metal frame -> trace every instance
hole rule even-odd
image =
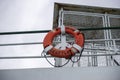
[[[111,33],[111,29],[104,29],[107,28],[111,28],[110,25],[109,18],[107,13],[103,14],[99,13],[93,13],[85,12],[71,11],[65,11],[64,9],[63,14],[68,14],[79,15],[92,16],[101,17],[103,22],[104,34],[104,39],[106,39],[102,41],[105,41],[105,48],[108,48],[108,51],[105,51],[106,55],[111,53],[110,48],[110,46],[114,46],[115,51],[116,49],[116,45],[115,40],[111,41],[112,37]],[[106,65],[109,66],[113,66],[111,65],[115,63],[111,60],[111,56],[106,56]],[[91,58],[92,62],[92,66],[97,66],[97,56],[92,56]],[[94,51],[90,51],[92,55],[95,54],[93,55],[97,54],[96,50],[94,53]],[[91,47],[91,49],[94,48],[94,44],[92,44]],[[119,15],[116,15],[117,18]],[[90,50],[86,51],[89,52],[89,51]],[[89,56],[88,59],[89,61]],[[114,16],[113,14],[112,16]],[[110,14],[109,15],[110,17]],[[99,39],[98,40],[99,42]],[[78,64],[79,66],[79,63]]]
[[[8,35],[14,35],[27,34],[40,33],[44,33],[49,31],[51,30],[46,30],[44,31],[29,31],[23,32],[25,31],[17,32],[1,32],[0,34],[1,36]],[[113,45],[110,46],[114,46],[114,50],[110,50],[110,52],[115,53],[116,53],[116,51],[119,53],[120,53],[120,51],[117,51],[118,50],[115,42],[116,41],[120,40],[120,39],[97,39],[93,40],[85,40],[85,42],[89,42],[94,43],[92,42],[106,41],[112,41]],[[7,46],[13,46],[28,45],[38,45],[43,43],[41,42],[33,42],[31,43],[16,43],[4,44],[0,44],[0,47]],[[40,58],[38,59],[43,58],[45,57],[39,56],[22,56],[24,57],[20,56],[16,57],[18,56],[14,57],[0,57],[0,59],[29,59]],[[93,60],[96,61],[95,55],[96,56],[116,56],[120,55],[120,54],[119,54],[85,54],[80,57],[84,57],[90,57],[88,58],[93,57]],[[92,30],[103,30],[106,29],[104,30],[110,29],[108,30],[115,29],[117,28],[112,27],[114,28],[106,27],[108,28],[94,28],[90,29],[90,30],[94,29]],[[84,48],[85,52],[92,52],[97,51],[99,50],[97,49],[91,48],[85,48],[85,50]],[[91,64],[94,66],[97,66],[97,62],[95,62]],[[88,29],[86,28],[80,30],[89,30],[89,28]],[[49,58],[53,58],[55,57],[47,56]],[[116,27],[118,28],[116,29],[120,29],[120,27]],[[100,50],[100,48],[99,51],[104,51],[102,50],[104,49]],[[105,53],[107,51],[105,50],[104,50]],[[77,64],[80,66],[80,63]],[[55,42],[57,42],[56,40]],[[89,66],[91,66],[90,64]]]
[[[41,56],[22,56],[24,57],[20,56],[15,56],[17,57],[0,57],[0,59],[31,59],[40,58],[38,59],[43,58],[45,57]],[[43,43],[41,42],[36,42],[32,43],[15,43],[11,44],[13,43],[9,44],[2,44],[0,45],[1,47],[4,46],[13,46],[26,45],[38,45]],[[86,54],[82,55],[81,57],[89,57],[87,58],[92,57],[95,59],[96,59],[95,56],[115,56],[120,55],[120,54],[88,54],[84,55]],[[115,45],[115,41],[116,41],[120,40],[120,39],[98,39],[94,40],[85,40],[85,42],[92,42],[90,43],[94,42],[105,41],[112,41],[114,44],[114,48],[118,46]],[[92,51],[97,51],[97,49],[89,48],[85,48],[85,52],[92,52],[90,51],[94,52]],[[113,50],[112,49],[112,53],[116,53],[116,51],[117,49]],[[92,63],[92,66],[97,66],[96,63]],[[46,57],[50,58],[54,58],[55,57],[49,56]],[[77,64],[80,66],[80,63]],[[18,33],[14,33],[15,35]],[[56,41],[54,42],[58,42],[60,41]],[[10,35],[8,34],[6,34],[6,35]],[[106,51],[105,49],[104,53]],[[11,33],[13,34],[12,31]],[[20,33],[23,34],[24,34],[24,33]],[[89,66],[91,66],[90,64]],[[40,33],[41,33],[41,32],[40,31]],[[25,33],[25,34],[26,34],[27,33]],[[71,42],[72,42],[72,41],[71,40]],[[100,49],[99,50],[100,52]],[[102,50],[103,52],[103,49]],[[119,53],[120,51],[118,52]],[[77,55],[76,56],[77,58]],[[89,63],[89,60],[88,61]],[[5,35],[5,34],[4,34],[4,35]]]

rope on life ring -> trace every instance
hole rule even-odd
[[[64,50],[57,49],[56,47],[53,47],[52,43],[55,36],[56,36],[60,34],[61,34],[61,28],[57,28],[49,32],[48,33],[45,37],[43,43],[44,49],[44,53],[45,51],[48,55],[49,54],[54,57],[62,58],[66,58],[66,59],[70,58],[75,55],[75,53],[81,52],[83,48],[84,44],[84,35],[78,30],[72,27],[66,26],[65,29],[65,33],[67,33],[71,35],[75,38],[75,44],[72,45],[72,47],[66,47],[66,49]]]

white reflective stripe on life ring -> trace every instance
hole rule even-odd
[[[80,31],[76,29],[74,32],[80,32]]]
[[[73,43],[73,47],[76,48],[80,53],[82,49],[82,47],[78,46],[80,45],[74,44]]]
[[[44,49],[44,53],[45,51],[46,53],[51,49],[54,47],[51,45],[50,45]]]

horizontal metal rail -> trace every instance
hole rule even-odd
[[[51,30],[38,30],[34,31],[24,31],[12,32],[0,32],[0,35],[9,35],[22,34],[27,34],[40,33],[46,33],[50,31]]]
[[[22,34],[26,34],[39,33],[46,33],[50,31],[51,30],[38,30],[34,31],[25,31],[11,32],[0,32],[0,35],[9,35]],[[79,29],[80,31],[91,30],[101,30],[114,29],[120,29],[120,27],[101,27],[93,28],[89,27],[87,28],[83,28]]]
[[[14,43],[4,44],[0,44],[0,46],[14,46],[27,45],[32,45],[43,44],[43,42],[33,42],[29,43]]]
[[[116,29],[120,29],[120,27],[98,27],[94,28],[88,27],[87,28],[83,28],[79,29],[80,31],[93,30],[103,30]]]
[[[37,58],[46,58],[43,56],[19,56],[17,57],[0,57],[0,59],[24,59]],[[92,54],[94,55],[90,54],[92,55],[83,55],[80,57],[84,57],[97,56],[115,56],[119,55],[120,57],[120,54]],[[46,57],[49,58],[53,58],[55,57],[49,56]],[[76,57],[79,57],[79,55],[76,55]]]
[[[24,43],[12,43],[4,44],[0,44],[0,46],[13,46],[26,45],[30,45],[43,44],[43,42],[31,42],[27,43],[28,42]],[[96,42],[101,41],[111,41],[116,40],[114,41],[119,41],[120,39],[96,39],[92,40],[85,40],[85,42],[95,42],[98,41]],[[61,41],[54,41],[55,43],[59,43]],[[73,42],[73,40],[69,41],[67,42]]]

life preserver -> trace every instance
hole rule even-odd
[[[71,48],[66,48],[65,50],[61,50],[54,47],[53,46],[52,44],[54,37],[60,34],[61,34],[61,29],[59,28],[57,28],[49,32],[48,33],[45,37],[43,43],[44,48],[45,50],[44,51],[52,56],[62,58],[70,58],[76,54],[74,53],[81,52],[82,51],[84,44],[84,35],[78,30],[72,27],[66,26],[65,29],[65,33],[67,33],[73,36],[74,36],[75,40],[75,44],[73,44]]]

